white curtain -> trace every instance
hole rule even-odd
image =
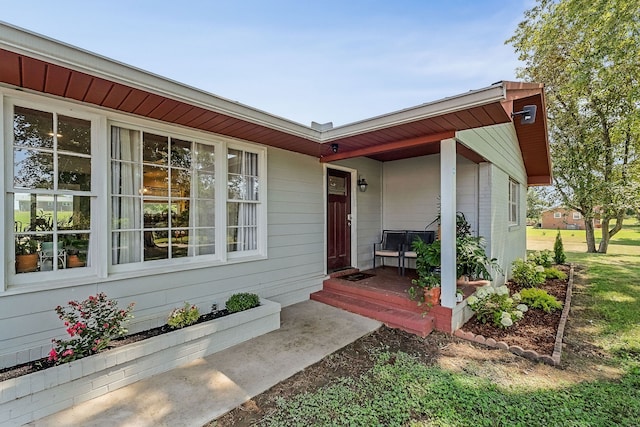
[[[141,261],[142,254],[140,190],[142,191],[141,175],[139,170],[140,148],[140,132],[116,127],[112,127],[112,139],[111,143],[112,149],[112,222],[113,226],[112,241],[112,263],[116,265],[137,262]]]

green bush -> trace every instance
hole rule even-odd
[[[554,260],[556,264],[564,264],[566,260],[566,256],[564,252],[563,244],[560,231],[558,228],[558,232],[555,239],[554,246]]]
[[[548,294],[546,290],[535,288],[528,289],[523,289],[520,293],[522,302],[528,305],[529,307],[541,309],[548,313],[562,308],[562,304],[553,296]]]
[[[200,316],[198,307],[185,302],[184,307],[174,309],[170,314],[166,323],[171,327],[175,329],[182,328],[196,323]]]
[[[552,259],[553,259],[551,251],[547,250],[537,251],[529,256],[528,260],[532,262],[536,265],[542,266],[548,268],[552,266]]]
[[[545,268],[530,261],[525,261],[521,259],[516,259],[512,264],[512,278],[515,283],[521,286],[530,287],[537,286],[545,282],[546,278],[544,270]]]
[[[225,305],[227,309],[230,313],[238,312],[250,309],[256,307],[260,305],[260,300],[258,295],[250,293],[240,293],[232,295],[227,301]]]
[[[507,328],[523,318],[524,314],[528,309],[526,305],[520,303],[521,299],[519,294],[515,293],[510,296],[508,288],[505,285],[495,288],[489,285],[478,289],[474,295],[470,296],[467,300],[468,305],[474,312],[478,320],[482,323],[490,322],[495,326],[501,328]]]
[[[546,268],[545,267],[544,272],[546,279],[558,279],[563,280],[567,278],[567,274],[554,267],[549,267],[551,268]]]

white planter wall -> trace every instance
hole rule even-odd
[[[204,323],[181,329],[61,365],[9,380],[0,383],[0,426],[18,426],[54,413],[82,402],[105,394],[156,374],[168,371],[197,359],[274,330],[280,327],[280,304],[262,298],[261,306]]]

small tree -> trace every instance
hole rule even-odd
[[[556,264],[564,264],[566,260],[566,256],[564,252],[563,244],[560,231],[559,228],[554,243],[554,260]]]

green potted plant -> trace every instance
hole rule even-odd
[[[419,238],[412,243],[412,248],[416,253],[416,272],[419,278],[411,280],[413,285],[408,291],[411,298],[430,305],[435,305],[439,303],[441,290],[440,287],[440,277],[437,273],[437,269],[440,264],[440,256],[441,252],[440,241],[435,241],[430,244],[425,243],[423,240]]]
[[[486,255],[485,248],[485,241],[483,237],[476,237],[470,236],[459,236],[456,240],[456,247],[457,257],[456,261],[457,271],[457,276],[465,283],[481,281],[492,281],[492,271],[501,271],[501,267],[497,262],[496,258],[490,258]]]
[[[30,236],[15,236],[15,263],[16,273],[32,272],[36,271],[38,262],[38,241]]]

